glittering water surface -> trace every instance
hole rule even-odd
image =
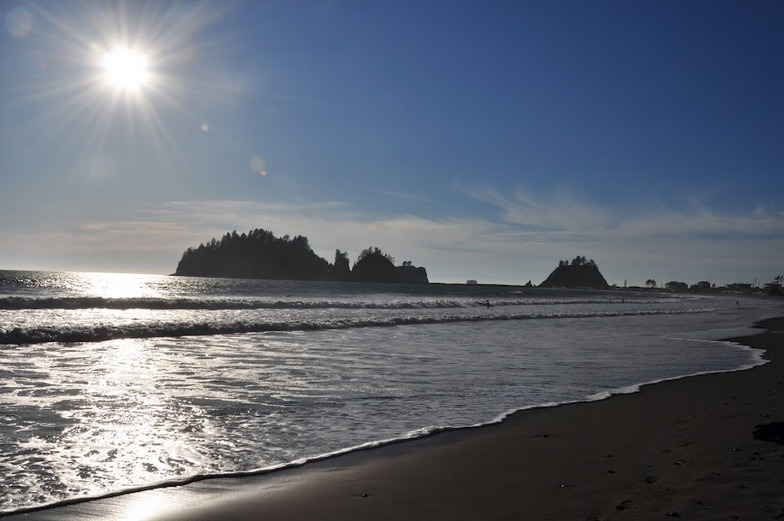
[[[463,426],[492,421],[508,411],[532,405],[577,400],[644,382],[700,372],[732,369],[757,362],[749,350],[712,340],[743,332],[754,320],[780,312],[772,301],[713,298],[681,298],[652,294],[613,293],[531,290],[503,287],[369,285],[205,279],[107,274],[0,272],[0,512],[197,475],[218,474],[268,467],[372,442],[422,434],[441,426]]]

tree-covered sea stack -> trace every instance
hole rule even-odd
[[[571,263],[567,260],[563,260],[559,262],[559,266],[541,283],[540,287],[553,288],[557,287],[566,288],[608,289],[609,286],[606,280],[599,270],[593,259],[589,260],[582,256],[577,256]]]
[[[370,247],[363,251],[351,269],[347,252],[336,250],[334,265],[318,256],[312,249],[307,238],[301,235],[291,238],[287,235],[278,238],[271,232],[261,229],[255,229],[247,233],[239,234],[235,231],[226,234],[219,240],[215,238],[195,248],[188,248],[184,253],[174,274],[182,276],[271,279],[284,280],[306,280],[372,282],[429,283],[425,267],[416,267],[408,260],[401,266],[395,266],[393,258],[376,247]]]

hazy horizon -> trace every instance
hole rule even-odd
[[[561,260],[581,255],[595,260],[610,284],[644,285],[646,280],[766,283],[782,273],[781,253],[784,249],[784,61],[784,3],[572,1],[497,3],[428,1],[419,3],[371,2],[98,2],[9,0],[0,7],[0,240],[0,268],[172,274],[184,250],[234,230],[268,229],[277,235],[305,235],[316,253],[332,262],[335,249],[347,250],[352,261],[368,245],[428,269],[431,282],[541,283]]]

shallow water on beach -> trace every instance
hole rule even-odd
[[[459,427],[494,421],[514,409],[602,396],[643,382],[748,366],[760,360],[751,350],[714,340],[746,332],[753,321],[780,313],[780,303],[763,299],[710,298],[643,293],[578,292],[499,287],[377,285],[205,279],[107,274],[0,272],[0,513],[199,475],[219,475],[280,465],[369,443],[421,435],[446,426]]]

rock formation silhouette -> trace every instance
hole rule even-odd
[[[547,287],[605,289],[609,288],[607,281],[601,273],[593,259],[587,261],[585,257],[578,256],[570,264],[568,260],[564,260],[560,261],[559,265],[540,285],[540,287]]]
[[[313,252],[306,236],[297,236],[290,238],[287,234],[279,238],[267,230],[255,229],[246,234],[227,233],[220,240],[214,239],[195,248],[188,248],[183,254],[174,274],[184,276],[273,279],[294,280],[320,280],[378,282],[428,283],[427,273],[424,267],[414,267],[410,261],[404,262],[402,266],[395,267],[393,258],[376,247],[370,247],[360,254],[353,268],[349,267],[348,253],[337,249],[333,265]]]

